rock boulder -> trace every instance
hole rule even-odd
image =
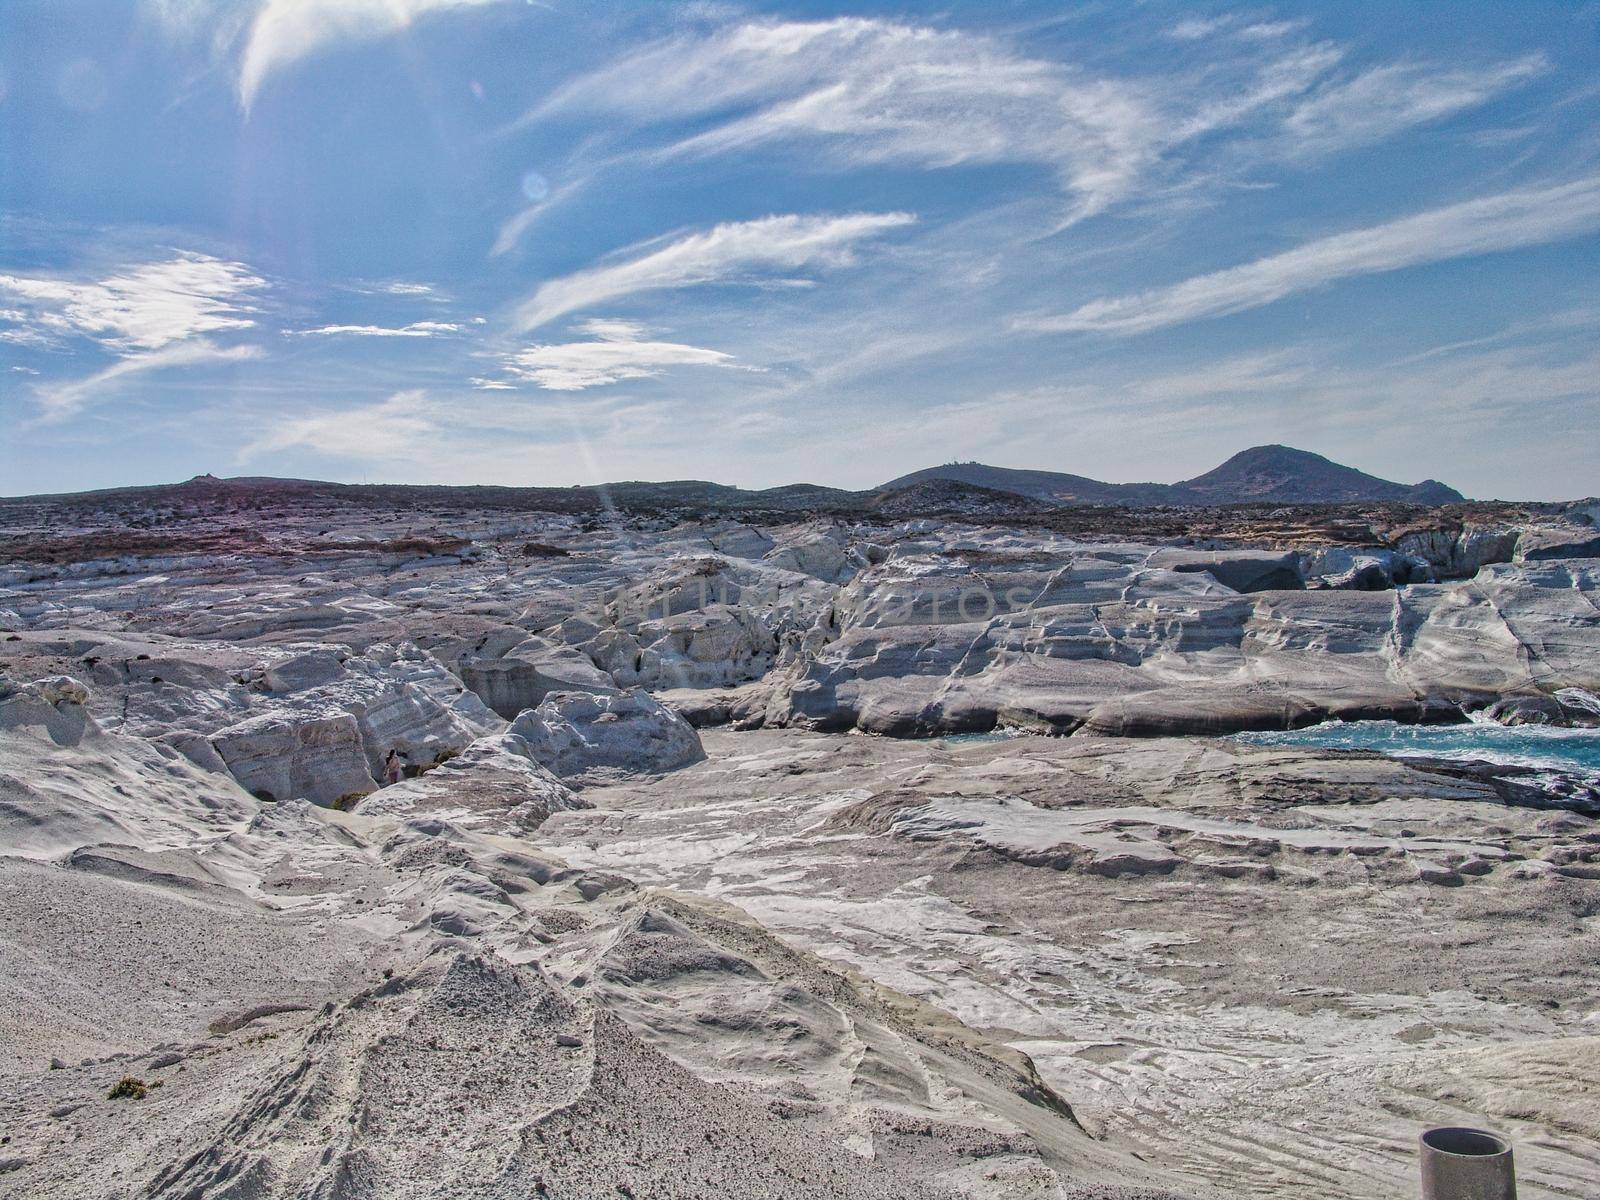
[[[520,715],[509,731],[526,742],[532,758],[563,780],[597,771],[628,773],[660,773],[704,758],[699,736],[687,722],[640,689],[609,694],[562,693],[549,696],[541,705]]]

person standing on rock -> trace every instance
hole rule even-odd
[[[385,787],[402,781],[404,777],[404,760],[397,750],[391,749],[386,757],[384,763],[382,783]]]

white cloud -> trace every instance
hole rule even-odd
[[[282,450],[302,448],[330,457],[377,462],[407,462],[427,457],[442,432],[436,418],[436,407],[422,390],[402,391],[379,403],[334,412],[287,418],[272,430],[245,446],[238,455],[242,462]]]
[[[1268,40],[1287,37],[1306,28],[1310,22],[1305,19],[1254,22],[1239,29],[1236,35],[1241,38],[1257,40]]]
[[[1216,18],[1189,18],[1179,22],[1166,31],[1168,37],[1183,41],[1192,41],[1204,39],[1228,27],[1232,22],[1232,18],[1224,16]]]
[[[90,337],[120,353],[155,350],[200,334],[248,328],[256,324],[247,314],[256,311],[247,301],[267,283],[242,264],[184,251],[170,260],[136,265],[97,281],[85,283],[50,277],[0,274],[0,295],[10,296],[25,311],[15,314],[39,335],[75,334]]]
[[[418,321],[399,327],[391,327],[367,325],[335,325],[299,330],[284,330],[285,336],[317,336],[340,335],[384,337],[405,337],[410,338],[438,336],[444,334],[459,332],[463,326],[453,323],[426,321]]]
[[[1018,319],[1015,327],[1036,331],[1094,331],[1128,335],[1247,310],[1345,278],[1381,273],[1421,264],[1551,242],[1600,230],[1600,174],[1561,184],[1507,192],[1427,211],[1388,223],[1313,240],[1292,250],[1168,286],[1118,298],[1094,301],[1064,315]]]
[[[432,297],[435,293],[435,289],[429,284],[402,282],[393,282],[386,285],[383,290],[392,295]]]
[[[503,255],[514,248],[541,217],[563,204],[573,196],[589,185],[589,176],[580,176],[565,183],[551,191],[542,199],[527,206],[501,224],[490,252],[492,257]]]
[[[144,9],[174,37],[187,41],[205,41],[218,61],[237,56],[237,90],[241,107],[248,111],[268,77],[285,66],[345,43],[377,40],[406,30],[418,19],[432,14],[487,5],[499,0],[143,0]]]
[[[82,410],[102,391],[129,376],[177,367],[208,363],[247,361],[261,357],[261,351],[255,346],[220,347],[203,338],[171,344],[159,349],[122,358],[105,369],[82,379],[40,387],[36,393],[42,411],[37,423],[49,424],[64,420]]]
[[[995,38],[870,19],[848,18],[808,23],[750,23],[652,45],[561,89],[528,119],[572,111],[619,113],[648,124],[714,115],[719,123],[658,153],[708,156],[784,140],[812,139],[839,164],[907,163],[936,168],[966,164],[1033,163],[1053,171],[1076,200],[1068,221],[1098,213],[1134,194],[1172,146],[1210,130],[1193,115],[1207,111],[1234,122],[1246,112],[1241,96],[1263,105],[1308,89],[1340,56],[1327,47],[1292,48],[1286,55],[1256,47],[1244,60],[1188,78],[1173,74],[1133,80],[1097,76],[1071,64],[1026,56]]]
[[[268,76],[283,67],[346,42],[377,40],[408,29],[416,19],[433,14],[481,6],[496,0],[265,0],[258,8],[245,35],[239,66],[238,91],[241,106],[248,111]]]
[[[1401,129],[1439,119],[1481,105],[1504,91],[1522,84],[1549,70],[1549,62],[1541,53],[1487,67],[1442,70],[1411,64],[1394,64],[1374,68],[1346,81],[1325,85],[1301,102],[1285,120],[1285,129],[1302,152],[1323,152],[1378,141]]]
[[[610,265],[596,267],[544,283],[516,312],[515,321],[519,329],[530,330],[566,314],[636,293],[725,281],[750,268],[798,269],[806,266],[839,267],[853,263],[853,243],[911,223],[917,218],[908,213],[861,213],[841,216],[773,216],[751,221],[721,224],[709,230],[684,236],[662,247]]]
[[[510,374],[547,390],[570,391],[658,375],[663,368],[682,365],[731,366],[732,355],[682,344],[646,340],[644,328],[632,322],[596,319],[584,323],[578,328],[596,340],[532,346],[507,356],[505,364]],[[493,387],[489,381],[482,381],[479,387]]]
[[[9,328],[0,328],[0,342],[33,347],[52,347],[56,340],[53,336],[35,325],[31,315],[20,310],[0,310],[0,321],[13,323],[15,327]]]
[[[1477,68],[1444,69],[1415,64],[1383,66],[1340,82],[1328,78],[1346,54],[1341,46],[1305,37],[1306,21],[1253,21],[1223,16],[1182,20],[1164,32],[1179,43],[1205,43],[1202,54],[1183,49],[1186,61],[1157,64],[1145,75],[1107,75],[1074,62],[1037,57],[998,37],[856,17],[810,22],[751,21],[656,42],[568,84],[523,119],[530,122],[573,113],[617,114],[674,139],[643,155],[653,160],[737,153],[802,139],[815,148],[811,161],[843,168],[898,163],[933,168],[989,164],[1031,164],[1052,172],[1071,201],[1060,222],[1065,226],[1166,188],[1175,170],[1214,180],[1218,163],[1214,133],[1241,135],[1244,158],[1325,152],[1379,140],[1408,127],[1477,105],[1547,69],[1539,56]],[[496,247],[503,252],[544,209],[535,205],[504,226]],[[707,119],[710,126],[684,137],[677,132],[688,119]]]

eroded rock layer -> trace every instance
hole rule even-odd
[[[944,479],[840,511],[737,512],[725,506],[550,512],[363,493],[176,488],[159,513],[127,495],[0,504],[0,1197],[57,1198],[792,1197],[1392,1196],[1411,1189],[1415,1132],[1429,1123],[1492,1125],[1516,1139],[1525,1197],[1586,1196],[1600,1152],[1595,995],[1600,994],[1600,785],[1582,772],[1244,743],[1221,735],[1343,718],[1486,721],[1573,738],[1600,716],[1600,571],[1592,507],[1093,512],[980,494]]]

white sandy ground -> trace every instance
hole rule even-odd
[[[0,1045],[0,1197],[878,1196],[1089,1196],[1145,1186],[1190,1196],[1406,1195],[1414,1184],[1413,1137],[1427,1123],[1485,1123],[1513,1136],[1526,1197],[1589,1197],[1600,1174],[1600,822],[1458,767],[1219,742],[1020,738],[988,743],[912,742],[782,731],[708,732],[706,761],[669,774],[570,792],[542,772],[510,768],[492,739],[426,777],[376,793],[369,816],[259,800],[145,739],[98,731],[72,706],[16,701],[0,741]],[[124,1073],[163,1085],[141,1101],[106,1099]]]
[[[556,815],[542,837],[569,861],[729,899],[789,940],[925,1000],[1028,1053],[1092,1132],[1150,1162],[1233,1195],[1374,1198],[1406,1194],[1415,1187],[1414,1136],[1427,1123],[1490,1124],[1515,1138],[1525,1197],[1594,1196],[1600,1175],[1600,822],[1572,814],[1508,806],[1486,785],[1372,758],[1261,750],[1222,743],[1019,740],[988,744],[915,743],[770,733],[708,734],[709,761],[657,783],[589,791],[594,810]]]
[[[0,833],[9,852],[0,858],[0,1031],[0,1197],[34,1198],[517,1197],[1052,1197],[1129,1195],[1165,1174],[1086,1134],[1025,1058],[928,1007],[785,945],[735,907],[639,887],[619,874],[570,868],[522,834],[519,819],[495,823],[451,793],[473,790],[475,763],[510,812],[514,782],[490,754],[426,776],[393,815],[340,814],[299,802],[267,803],[143,739],[99,731],[69,705],[47,706],[25,696],[0,705]],[[156,1086],[142,1099],[107,1098],[124,1074]],[[560,793],[548,775],[526,786],[524,802]]]

